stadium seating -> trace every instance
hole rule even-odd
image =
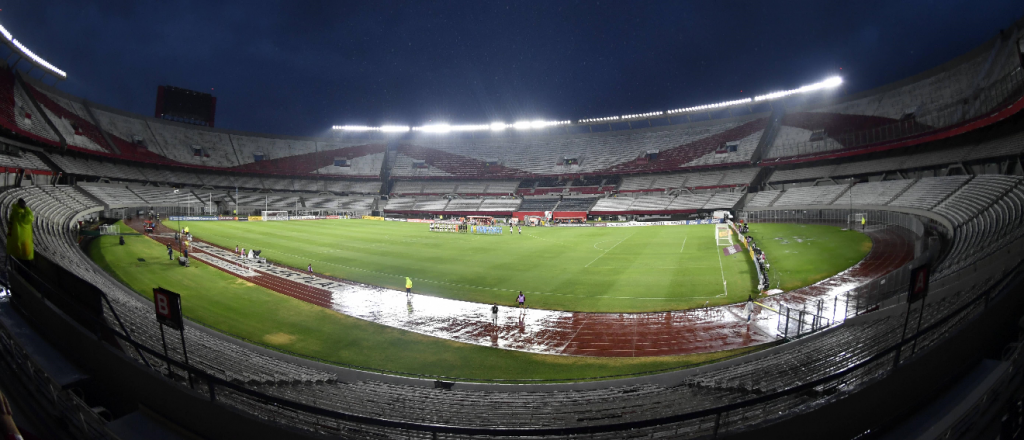
[[[444,211],[449,201],[448,199],[417,199],[412,208],[415,211],[427,211],[429,212]]]
[[[744,195],[744,192],[719,192],[721,193],[716,193],[706,202],[702,208],[706,210],[715,209],[732,209],[737,205]]]
[[[628,211],[634,200],[632,197],[624,196],[618,196],[599,199],[591,211],[595,213],[606,212],[613,212]]]
[[[771,174],[770,182],[784,182],[823,179],[829,177],[836,167],[835,165],[820,166],[808,167],[787,170],[778,170]]]
[[[88,192],[110,207],[127,207],[142,206],[148,203],[123,185],[82,184],[79,187]]]
[[[748,185],[757,173],[759,169],[751,167],[747,167],[721,172],[699,172],[624,176],[619,191],[623,193],[650,191],[661,191],[670,189],[687,188],[693,189]]]
[[[520,206],[521,200],[517,198],[503,198],[501,199],[484,199],[483,203],[479,206],[479,211],[498,212],[510,212],[518,210]]]
[[[401,145],[392,175],[404,177],[461,175],[469,177],[500,176],[553,175],[604,172],[608,173],[669,170],[677,170],[682,166],[694,167],[747,162],[758,142],[766,120],[749,117],[722,121],[645,129],[627,133],[614,132],[563,138],[500,138],[477,140],[436,140],[425,138]],[[726,142],[738,142],[740,147],[736,153],[716,155],[715,150]],[[659,158],[648,163],[637,163],[635,159],[650,150],[659,150]],[[565,158],[576,158],[580,163],[572,165],[561,164]],[[422,167],[413,166],[422,160]],[[488,162],[501,164],[489,167]]]
[[[105,153],[112,153],[111,149],[98,128],[93,124],[84,107],[80,104],[40,90],[30,84],[21,83],[28,93],[32,95],[43,109],[47,116],[67,142],[69,147]]]
[[[824,205],[831,204],[851,186],[847,185],[830,185],[828,186],[814,186],[793,188],[786,190],[772,206]]]
[[[412,210],[416,202],[416,198],[412,197],[391,197],[387,202],[384,209],[388,211],[408,211]]]
[[[587,212],[597,200],[596,198],[563,198],[558,204],[554,211]]]
[[[970,178],[966,176],[949,176],[947,177],[928,177],[920,179],[911,186],[901,195],[894,200],[890,202],[890,205],[904,207],[930,210],[964,184]]]
[[[768,191],[761,191],[753,194],[746,203],[746,207],[770,207],[776,199],[780,197],[783,191],[766,190]]]
[[[50,167],[47,165],[34,154],[29,152],[23,152],[19,154],[0,154],[0,167],[14,168],[19,169],[37,170],[50,171]]]
[[[462,212],[471,211],[478,211],[483,202],[483,199],[460,199],[452,199],[445,207],[445,211],[458,211]]]
[[[538,211],[552,211],[558,203],[559,199],[533,198],[525,198],[522,202],[518,211],[527,211],[531,212]]]
[[[885,181],[858,183],[850,188],[847,193],[833,202],[836,205],[886,205],[897,195],[906,189],[914,181],[910,180],[896,180],[892,181]]]
[[[954,222],[954,245],[936,271],[940,278],[975,262],[1024,235],[1024,187],[1020,176],[988,176],[984,175],[975,177],[954,194],[933,209]]]
[[[520,184],[519,180],[499,180],[495,181],[485,180],[475,180],[465,181],[461,180],[441,181],[400,180],[395,182],[391,192],[400,195],[432,195],[455,194],[478,195],[507,195],[513,193]]]
[[[16,133],[41,142],[48,145],[60,145],[60,139],[50,128],[43,117],[32,103],[24,89],[17,85],[14,74],[6,68],[2,68],[0,74],[0,121],[7,128]]]

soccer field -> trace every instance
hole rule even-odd
[[[465,380],[546,380],[565,381],[679,369],[753,352],[772,346],[768,344],[715,352],[668,356],[640,357],[610,357],[566,356],[530,353],[451,341],[423,335],[348,316],[253,284],[194,259],[189,269],[181,268],[176,261],[167,260],[163,245],[145,236],[125,236],[126,245],[119,245],[117,236],[98,237],[90,243],[89,254],[98,265],[142,296],[152,301],[152,288],[159,286],[181,294],[183,314],[189,319],[220,332],[274,349],[348,367],[381,371],[403,375],[428,375]]]
[[[320,221],[262,222],[183,222],[196,237],[229,248],[261,249],[267,259],[301,269],[312,263],[314,271],[359,282],[403,290],[405,276],[412,277],[416,293],[484,303],[513,304],[517,291],[525,291],[530,307],[576,311],[607,312],[663,311],[740,302],[757,291],[754,265],[744,252],[726,257],[716,244],[714,225],[660,226],[616,228],[524,228],[522,234],[496,236],[429,232],[426,224],[361,220],[328,220]],[[870,248],[870,241],[860,233],[822,226],[782,225],[756,225],[760,230],[787,237],[805,237],[798,246],[772,252],[772,246],[783,246],[779,240],[764,239],[762,246],[773,259],[773,267],[793,266],[798,273],[785,279],[787,290],[824,279],[861,260]],[[177,222],[166,222],[168,227],[177,228]]]

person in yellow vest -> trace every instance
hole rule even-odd
[[[866,217],[862,217],[861,219],[862,231],[865,229],[866,221]]]
[[[411,294],[412,282],[410,278],[408,277],[406,277],[406,289],[407,295]]]
[[[30,261],[34,259],[33,229],[32,229],[34,217],[33,212],[28,208],[24,199],[19,198],[15,205],[12,206],[9,218],[7,236],[7,254],[20,260]]]

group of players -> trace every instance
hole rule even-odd
[[[463,222],[453,223],[441,222],[434,222],[429,224],[429,231],[435,232],[467,233],[469,232],[491,234],[497,235],[503,233],[503,229],[501,226],[487,225],[479,225]],[[522,232],[522,223],[513,224],[509,223],[509,231],[510,235],[517,231],[521,236]]]

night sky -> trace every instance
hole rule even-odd
[[[158,85],[172,85],[211,93],[218,97],[217,126],[229,129],[319,137],[335,124],[396,124],[513,122],[528,119],[564,120],[647,112],[730,100],[816,82],[838,72],[844,77],[846,93],[870,89],[932,68],[976,47],[1024,15],[1024,0],[707,2],[687,1],[422,1],[308,2],[132,1],[20,0],[0,2],[0,23],[37,54],[69,73],[59,89],[96,102],[151,117]]]

